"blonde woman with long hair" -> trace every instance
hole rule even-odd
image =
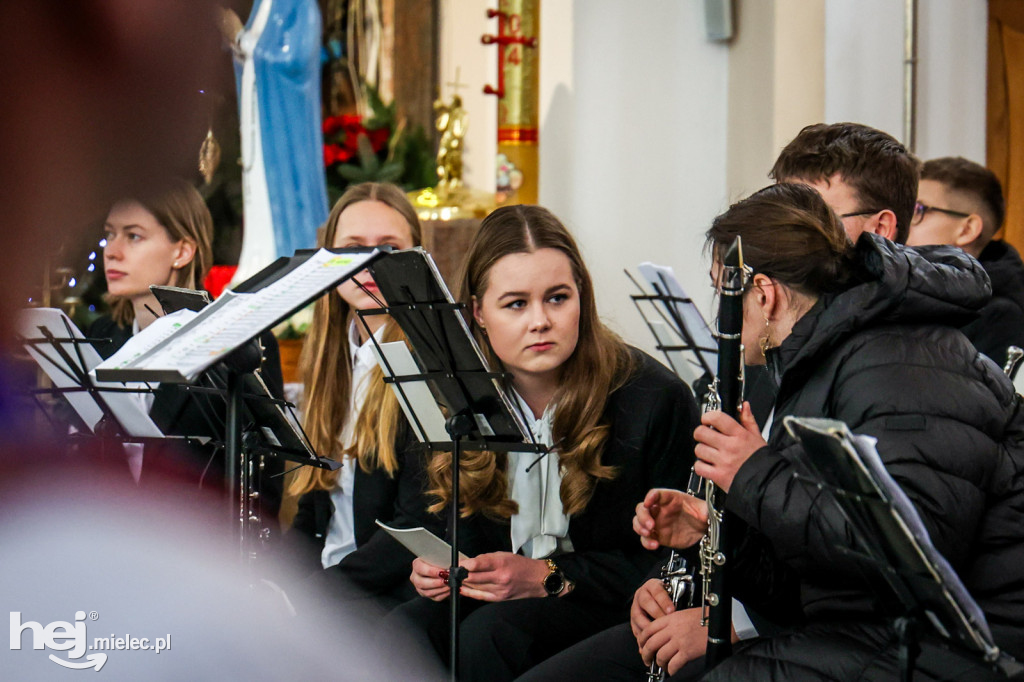
[[[460,590],[463,598],[459,679],[511,680],[538,662],[608,626],[628,620],[628,600],[658,558],[639,547],[631,530],[632,508],[652,485],[684,485],[693,460],[693,430],[699,419],[690,390],[663,366],[618,338],[598,318],[592,281],[572,236],[553,214],[538,206],[513,206],[498,209],[484,220],[464,262],[459,297],[471,310],[471,327],[495,366],[510,374],[510,388],[537,440],[552,447],[550,454],[467,452],[460,463],[460,547],[471,558],[462,563],[468,574]],[[421,598],[400,607],[395,616],[417,624],[439,652],[447,652],[448,637],[446,568],[416,558],[410,578]],[[451,453],[435,453],[428,467],[434,511],[448,505],[452,472]]]
[[[317,453],[341,460],[342,468],[335,472],[307,467],[298,471],[287,492],[301,497],[293,527],[319,555],[317,564],[334,576],[342,576],[359,591],[400,600],[414,596],[407,579],[412,554],[376,527],[376,520],[400,527],[426,526],[440,532],[441,518],[426,511],[424,457],[408,426],[397,399],[376,364],[373,343],[354,311],[379,307],[379,290],[369,273],[364,271],[319,299],[315,305],[314,320],[300,360],[304,384],[303,425]],[[399,187],[383,183],[363,183],[350,187],[334,206],[320,240],[322,245],[335,248],[388,246],[404,250],[420,244],[420,225],[411,205]],[[379,343],[403,339],[400,329],[385,316],[368,316],[367,323]]]

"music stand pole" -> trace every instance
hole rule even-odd
[[[236,518],[240,512],[236,506],[241,501],[237,496],[246,492],[240,486],[239,477],[240,473],[239,460],[241,449],[240,433],[241,377],[236,371],[229,370],[227,378],[227,396],[225,434],[225,474],[228,502],[228,521],[239,528],[238,545],[240,553],[244,559],[245,520]]]
[[[452,489],[450,507],[451,564],[449,569],[450,605],[450,679],[455,682],[458,675],[458,652],[460,620],[459,615],[459,599],[460,585],[467,572],[459,563],[458,521],[459,515],[459,488],[461,453],[461,442],[464,437],[472,433],[474,422],[468,414],[460,413],[453,416],[446,421],[446,429],[452,440]]]

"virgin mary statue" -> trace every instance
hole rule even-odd
[[[296,249],[315,247],[317,228],[327,219],[328,205],[323,161],[320,101],[321,16],[316,0],[256,0],[245,26],[234,16],[235,29],[224,29],[232,38],[240,110],[241,152],[243,171],[244,237],[235,283],[245,279],[280,256],[291,256]]]

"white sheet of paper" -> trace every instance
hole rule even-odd
[[[410,413],[410,408],[402,398],[397,382],[391,385],[410,424],[414,425],[418,421],[423,427],[430,442],[446,442],[451,440],[445,427],[446,420],[425,381],[403,382],[401,389],[412,405],[416,418]],[[390,366],[396,374],[391,374],[382,359],[378,355],[378,361],[385,376],[403,376],[419,374],[421,371],[404,340],[380,344],[380,348]],[[413,428],[418,438],[423,442],[419,429]]]
[[[374,522],[386,532],[418,557],[436,566],[444,567],[451,565],[451,545],[423,527],[407,529],[392,528],[378,520]],[[460,559],[469,558],[460,551],[459,555]]]
[[[129,393],[100,391],[102,397],[127,435],[135,437],[163,437],[162,433],[133,395]],[[25,338],[39,338],[41,334],[38,327],[47,327],[56,339],[67,338],[69,327],[73,338],[84,338],[79,330],[61,310],[49,308],[24,309],[18,316],[17,328],[18,334]],[[67,374],[71,369],[63,359],[50,347],[44,346],[37,348],[26,344],[26,349],[57,388],[67,388],[78,386],[77,382]],[[102,409],[86,391],[72,391],[62,394],[92,432],[103,415]],[[84,366],[79,368],[90,374],[101,361],[101,357],[92,345],[64,342],[60,344],[76,363],[80,353]],[[97,388],[124,388],[133,386],[127,384],[93,381]]]
[[[126,366],[156,346],[196,317],[198,313],[187,309],[183,309],[156,319],[145,329],[140,331],[129,339],[118,351],[99,365],[104,368],[118,368]],[[95,368],[90,372],[95,379]]]
[[[364,254],[337,254],[321,248],[301,265],[271,284],[255,292],[245,293],[227,291],[169,338],[119,368],[174,371],[191,380],[254,335],[255,331],[267,328],[293,308],[296,301],[306,299],[338,279],[339,274],[358,272],[375,251]],[[114,369],[105,364],[103,369]]]
[[[703,369],[687,356],[687,352],[680,350],[666,350],[665,353],[668,357],[675,374],[686,383],[690,385],[703,374]],[[685,343],[668,324],[659,319],[655,319],[648,321],[660,346],[667,347],[681,346]]]

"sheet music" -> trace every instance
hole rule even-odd
[[[406,400],[402,400],[397,383],[391,385],[410,425],[421,424],[426,432],[427,439],[431,442],[447,442],[450,438],[446,429],[446,421],[438,406],[434,397],[425,381],[403,382],[401,389],[412,405],[412,410]],[[378,362],[386,377],[401,376],[421,374],[421,372],[404,340],[380,344],[380,349],[385,358],[378,356]],[[418,439],[423,442],[423,435],[414,427]],[[396,374],[391,374],[384,362],[384,358]]]
[[[156,319],[145,329],[141,330],[130,338],[121,348],[101,364],[105,366],[122,367],[126,366],[153,348],[181,328],[195,317],[198,313],[184,309]],[[95,380],[95,368],[89,372]]]
[[[997,652],[984,613],[946,559],[935,547],[917,509],[899,484],[893,479],[876,449],[877,438],[852,434],[846,424],[836,420],[787,416],[783,421],[788,433],[802,443],[804,452],[796,459],[812,474],[811,479],[851,493],[844,495],[834,494],[833,498],[861,535],[870,538],[867,557],[892,569],[885,577],[891,582],[902,583],[940,633],[948,637],[955,634],[964,642],[969,642],[988,653]],[[904,575],[932,576],[933,584],[905,580]],[[944,625],[953,626],[957,632],[950,633]],[[873,541],[881,549],[870,549]]]
[[[264,441],[272,447],[282,449],[277,454],[297,462],[313,463],[313,459],[319,459],[296,417],[292,404],[281,405],[276,402],[261,375],[256,372],[243,377],[243,398],[255,424]],[[318,460],[322,463],[326,460]]]
[[[656,301],[656,305],[662,305],[669,320],[675,322],[680,319],[697,346],[692,352],[700,356],[714,374],[717,364],[714,351],[717,351],[718,344],[708,324],[692,300],[688,303],[680,302]],[[656,294],[669,296],[682,299],[690,299],[677,280],[671,267],[658,265],[648,262],[643,262],[636,269]],[[681,330],[672,330],[681,336]]]
[[[387,533],[418,557],[435,566],[449,566],[451,562],[451,545],[433,533],[421,527],[406,529],[396,529],[376,520],[375,523]],[[469,558],[460,551],[459,555],[460,559]]]
[[[237,347],[290,313],[299,301],[308,300],[346,277],[364,269],[364,264],[378,252],[337,254],[321,248],[302,264],[268,286],[252,293],[240,293],[229,290],[170,337],[126,364],[117,366],[108,362],[100,365],[99,370],[143,370],[176,372],[190,381]]]
[[[74,339],[85,339],[80,331],[61,310],[50,308],[24,309],[18,316],[17,333],[25,339],[37,339],[41,337],[40,326],[47,328],[76,366],[72,368],[49,343],[24,343],[27,351],[57,388],[72,388],[80,385],[75,373],[88,374],[101,362],[101,358],[93,346],[87,343],[76,344],[70,341],[60,341],[68,338],[68,329]],[[163,434],[131,393],[102,391],[101,396],[126,434],[138,438],[145,437],[162,438]],[[91,431],[95,432],[96,425],[103,416],[103,410],[86,390],[63,392],[63,396]],[[98,388],[114,388],[121,389],[134,387],[123,383],[92,382]],[[79,356],[83,362],[83,366],[77,366]]]
[[[911,538],[926,568],[945,584],[957,602],[956,606],[964,611],[973,626],[981,631],[987,642],[992,642],[992,636],[985,615],[961,581],[959,576],[946,559],[934,545],[919,513],[903,489],[891,476],[876,449],[877,438],[849,433],[848,437],[854,447],[849,452],[850,456],[873,481],[882,494],[882,498],[890,502],[894,519]]]

